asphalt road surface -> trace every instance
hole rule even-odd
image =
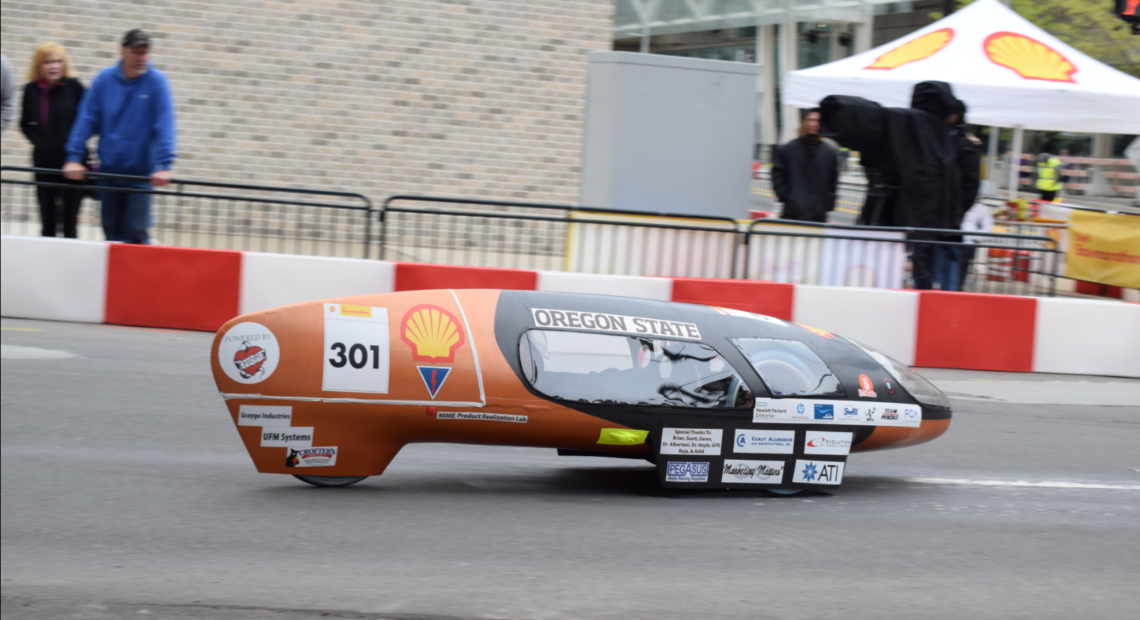
[[[2,323],[2,467],[0,585],[3,620],[41,618],[306,619],[310,618],[693,619],[1136,618],[1140,558],[1140,380],[937,370],[923,372],[954,394],[955,415],[949,433],[928,445],[851,457],[843,486],[835,493],[776,499],[753,493],[682,493],[661,491],[647,462],[557,457],[553,450],[435,445],[407,447],[384,475],[345,489],[314,488],[288,477],[255,473],[209,376],[209,334],[4,319]]]

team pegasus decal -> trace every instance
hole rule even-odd
[[[903,44],[885,53],[877,58],[875,62],[864,68],[870,70],[891,70],[907,64],[928,58],[940,51],[950,43],[954,36],[954,30],[950,28],[942,28]]]
[[[1002,31],[988,35],[983,44],[983,49],[988,59],[995,64],[1012,70],[1025,79],[1072,83],[1076,83],[1072,76],[1079,71],[1067,58],[1049,46],[1027,36],[1012,32]]]

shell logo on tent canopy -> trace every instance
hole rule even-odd
[[[401,321],[400,338],[413,349],[413,360],[425,362],[443,362],[454,363],[456,350],[465,343],[464,331],[453,314],[441,307],[429,304],[421,304],[410,309]]]
[[[1068,59],[1049,46],[1027,36],[1013,32],[1003,31],[990,34],[983,43],[983,50],[991,62],[1013,70],[1022,78],[1027,79],[1060,82],[1076,83],[1072,77],[1078,70]]]
[[[954,37],[954,30],[950,28],[942,28],[910,41],[895,48],[878,57],[875,62],[864,68],[870,70],[890,70],[914,62],[928,58],[946,47]]]

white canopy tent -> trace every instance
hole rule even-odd
[[[1024,129],[1103,133],[1140,133],[1140,80],[1081,53],[1021,17],[998,0],[978,0],[967,7],[904,38],[842,60],[789,73],[783,95],[784,105],[814,107],[826,96],[836,94],[859,96],[890,107],[908,107],[914,84],[927,80],[940,80],[952,84],[956,96],[967,103],[970,123],[1015,128],[1013,150],[1020,153]],[[1016,165],[1012,173],[1011,191],[1016,193]]]

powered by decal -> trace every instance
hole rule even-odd
[[[523,415],[503,414],[484,412],[441,412],[436,413],[436,420],[470,420],[502,422],[519,423],[525,424],[528,420],[528,416]]]
[[[332,447],[289,448],[286,460],[286,467],[320,467],[335,466],[338,448],[334,446]]]
[[[263,381],[271,376],[277,367],[280,357],[280,349],[274,333],[263,325],[255,322],[242,322],[231,327],[221,339],[218,349],[218,361],[224,372],[230,379],[245,384],[254,384]]]
[[[675,455],[720,455],[723,429],[691,429],[663,428],[660,453]]]
[[[710,465],[708,462],[675,462],[671,461],[667,463],[666,476],[666,481],[671,482],[707,482],[709,473]]]
[[[738,453],[792,454],[794,450],[795,431],[781,431],[744,429],[736,431],[733,450]]]
[[[600,313],[545,309],[531,309],[535,326],[595,331],[624,333],[694,340],[700,340],[701,336],[698,328],[695,324],[666,320]]]
[[[847,432],[815,432],[809,431],[806,435],[804,446],[804,454],[813,454],[844,455],[849,454],[853,439],[853,433]]]
[[[241,405],[239,409],[238,426],[289,426],[291,422],[292,406],[275,406]]]
[[[785,463],[781,461],[730,460],[726,459],[723,466],[721,483],[777,484],[782,482]]]
[[[840,485],[842,478],[845,463],[838,461],[802,460],[797,460],[793,475],[793,482],[799,483],[833,485]]]
[[[262,427],[260,447],[272,447],[305,448],[311,447],[313,438],[313,427]]]

